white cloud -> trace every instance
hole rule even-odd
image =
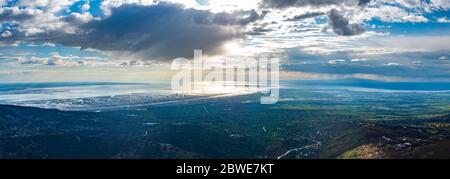
[[[383,65],[386,66],[401,66],[401,64],[392,62],[390,62],[386,64]]]
[[[335,59],[337,60],[332,60],[328,61],[328,64],[334,65],[337,64],[341,64],[346,63],[346,60],[340,59]]]
[[[84,66],[95,65],[90,63],[90,61],[94,59],[94,57],[88,57],[68,56],[61,56],[57,54],[55,54],[49,57],[8,57],[11,59],[16,59],[20,64],[27,65],[37,65],[58,66],[67,66],[71,67],[76,66]]]
[[[450,1],[446,0],[430,0],[431,4],[431,7],[435,9],[443,10],[447,10],[450,9]]]
[[[88,0],[86,3],[81,6],[81,9],[84,11],[88,11],[90,8],[90,4],[89,6]]]
[[[0,34],[0,37],[5,38],[11,37],[13,34],[9,31],[7,30],[3,32]]]
[[[408,7],[413,8],[417,7],[421,5],[421,0],[394,0]]]
[[[428,19],[421,15],[415,15],[409,14],[411,15],[405,16],[401,19],[405,21],[405,22],[409,22],[418,23],[428,22]]]
[[[439,18],[438,17],[437,22],[442,23],[450,23],[450,20],[445,17],[441,17],[443,18]]]
[[[360,58],[356,58],[358,59],[352,59],[351,62],[359,62],[368,61],[368,59]]]
[[[223,11],[230,12],[238,10],[251,10],[257,8],[259,0],[209,0],[208,3],[208,8],[212,10],[214,12],[221,12]]]
[[[154,65],[157,63],[153,61],[143,60],[128,60],[130,61],[125,61],[120,64],[122,66],[145,66]]]

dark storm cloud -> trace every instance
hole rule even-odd
[[[284,8],[293,7],[314,6],[319,6],[338,5],[343,5],[352,6],[356,5],[363,6],[370,2],[370,0],[263,0],[260,4],[261,7],[268,8]]]
[[[80,24],[80,22],[69,17],[61,18],[64,22],[77,27],[75,33],[68,33],[62,29],[58,30],[53,30],[31,35],[27,35],[19,30],[13,30],[13,37],[6,39],[0,39],[3,41],[19,41],[49,43],[61,44],[67,46],[81,47],[81,49],[94,49],[103,51],[122,52],[129,52],[140,57],[142,59],[165,60],[171,60],[177,57],[192,57],[194,49],[202,49],[205,54],[214,55],[222,52],[222,45],[227,41],[244,36],[243,26],[262,18],[256,11],[251,11],[234,13],[216,14],[209,11],[192,9],[185,9],[183,6],[169,3],[158,3],[160,4],[150,6],[130,5],[124,5],[111,9],[111,15],[102,19],[93,19],[86,23]]]
[[[339,35],[348,36],[358,35],[364,33],[364,29],[361,25],[357,24],[350,24],[348,20],[349,19],[347,19],[341,15],[339,13],[336,9],[332,9],[328,15],[328,19],[329,27],[332,28],[335,33]]]
[[[89,33],[86,42],[82,44],[82,48],[90,48],[111,51],[118,51],[122,50],[138,52],[145,56],[152,57],[159,57],[163,59],[170,59],[178,57],[192,57],[194,49],[201,49],[208,54],[216,54],[221,52],[221,47],[222,43],[231,39],[239,37],[240,33],[236,29],[232,27],[214,23],[210,20],[214,19],[214,14],[207,11],[202,11],[191,9],[184,9],[180,6],[169,4],[160,4],[160,5],[145,7],[147,6],[126,5],[112,10],[112,15],[105,19],[98,21],[93,21],[82,27]]]

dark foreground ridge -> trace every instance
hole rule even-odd
[[[189,105],[189,111],[184,107],[169,107],[141,109],[132,111],[88,112],[68,112],[55,110],[13,106],[0,106],[0,158],[8,159],[21,158],[55,158],[59,159],[82,158],[95,158],[104,159],[117,158],[162,159],[179,158],[183,159],[202,158],[223,158],[227,159],[240,158],[254,159],[299,158],[356,158],[360,159],[407,158],[450,158],[450,119],[449,115],[436,116],[419,120],[372,121],[330,119],[324,120],[307,118],[300,120],[272,120],[260,118],[256,119],[243,117],[236,119],[211,112],[215,109],[210,109],[208,113],[199,113],[203,110],[203,104]],[[177,117],[166,114],[170,112],[180,115],[179,111],[186,113],[192,118]],[[286,113],[275,114],[273,111],[267,118],[279,118]]]

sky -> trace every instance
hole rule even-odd
[[[175,72],[170,70],[170,63],[174,58],[181,57],[191,58],[194,54],[194,49],[202,49],[205,58],[219,58],[223,57],[239,59],[262,56],[281,58],[281,78],[299,80],[320,80],[361,79],[387,81],[450,81],[450,0],[259,0],[54,0],[0,0],[0,83],[55,82],[156,82],[167,81]]]

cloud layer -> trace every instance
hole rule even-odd
[[[128,68],[147,67],[168,62],[177,57],[193,57],[193,49],[202,49],[206,57],[226,55],[247,56],[269,54],[283,58],[283,70],[317,73],[344,74],[386,74],[392,76],[448,77],[450,52],[448,47],[450,2],[446,0],[264,0],[204,0],[200,1],[192,0],[101,0],[97,1],[83,0],[0,0],[0,63],[17,67],[21,71],[20,66],[33,68],[39,66],[48,69],[69,68],[73,66],[83,67],[87,64],[97,64],[94,66],[115,66],[123,70]],[[60,58],[69,55],[84,57],[88,56],[97,57],[101,56],[103,60],[93,59],[89,60]],[[61,52],[61,57],[55,56],[52,52]]]
[[[7,21],[22,22],[18,28],[9,30],[2,33],[4,43],[21,41],[37,43],[52,43],[78,47],[82,49],[93,49],[117,53],[122,52],[131,54],[137,58],[143,58],[163,60],[170,60],[177,57],[192,57],[194,49],[203,49],[204,54],[213,55],[221,53],[223,43],[243,36],[243,26],[262,18],[256,11],[243,11],[232,13],[213,13],[209,11],[186,8],[181,5],[169,3],[157,3],[159,4],[146,6],[133,4],[127,4],[116,7],[112,7],[109,11],[110,15],[104,18],[94,18],[88,15],[76,13],[63,17],[52,17],[59,20],[52,25],[59,27],[52,28],[35,26],[28,28],[24,25],[33,16],[24,12],[13,12],[13,10],[4,10],[0,15],[0,21]]]

